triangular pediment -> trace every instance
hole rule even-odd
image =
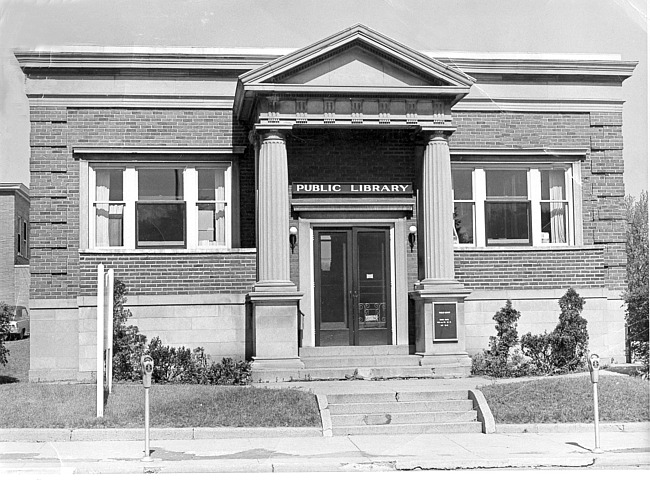
[[[450,85],[449,81],[443,81],[430,73],[419,71],[402,62],[387,57],[358,41],[306,64],[301,64],[287,71],[267,79],[262,83],[276,83],[280,84],[341,86],[396,87],[441,85]]]
[[[457,69],[422,54],[362,25],[356,25],[314,44],[284,56],[240,77],[243,85],[258,84],[327,85],[332,86],[380,87],[431,86],[468,87],[472,85],[473,79]]]
[[[240,76],[235,95],[234,109],[237,117],[243,122],[256,122],[260,119],[275,122],[313,124],[317,110],[322,116],[322,121],[329,124],[344,118],[355,124],[370,125],[372,121],[395,124],[392,119],[400,117],[402,122],[413,122],[420,125],[422,116],[430,115],[431,123],[435,112],[450,112],[450,108],[468,93],[475,80],[456,68],[425,55],[362,25],[356,25],[311,45],[281,57]]]

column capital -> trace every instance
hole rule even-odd
[[[276,129],[271,129],[269,130],[265,130],[258,133],[259,138],[262,143],[286,143],[286,136],[284,132],[280,130]]]
[[[421,132],[425,143],[429,143],[440,142],[449,143],[449,138],[452,132],[440,130],[425,130]]]

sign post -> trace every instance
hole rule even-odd
[[[588,361],[588,366],[593,387],[594,407],[594,417],[595,439],[595,448],[591,451],[598,454],[603,452],[600,447],[599,424],[598,397],[598,392],[597,387],[598,383],[599,363],[599,356],[596,354],[590,354]]]
[[[113,321],[113,303],[114,281],[114,271],[110,268],[107,273],[103,264],[99,264],[97,274],[97,326],[96,343],[97,347],[96,360],[96,409],[98,418],[103,417],[104,413],[104,391],[111,393],[112,389]]]

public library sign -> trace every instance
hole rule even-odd
[[[367,195],[380,194],[413,194],[413,189],[412,184],[408,183],[292,183],[292,194],[363,194]]]

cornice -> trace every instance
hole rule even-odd
[[[213,49],[207,48],[83,47],[62,46],[30,50],[15,50],[14,54],[23,69],[142,69],[237,70],[249,71],[268,64],[297,50],[292,48],[251,48]],[[468,52],[462,54],[439,52],[420,52],[423,56],[458,69],[467,74],[500,74],[553,75],[603,75],[629,77],[639,62],[620,60],[617,55],[597,54],[511,54]]]
[[[29,188],[22,183],[0,183],[0,194],[9,194],[20,195],[25,199],[29,201],[30,197],[30,193]]]
[[[475,75],[486,74],[517,75],[569,75],[592,76],[614,76],[623,79],[631,76],[638,62],[634,61],[587,59],[568,59],[560,58],[556,59],[522,58],[518,59],[480,58],[475,59],[467,58],[438,57],[441,61],[446,62],[467,73]]]
[[[194,70],[228,70],[245,72],[258,67],[278,58],[278,53],[257,53],[250,51],[223,53],[206,49],[183,49],[179,50],[155,49],[99,49],[95,50],[83,49],[74,49],[70,47],[62,47],[60,51],[52,50],[18,50],[14,53],[22,69],[26,70],[37,69],[109,69]]]

